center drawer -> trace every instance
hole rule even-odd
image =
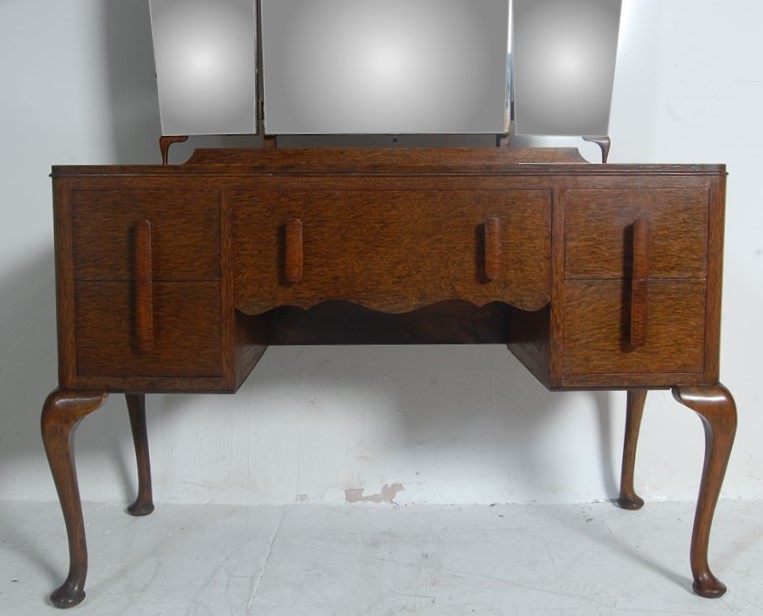
[[[444,185],[442,190],[392,189],[279,191],[271,190],[232,192],[235,236],[235,306],[252,315],[286,304],[306,308],[327,300],[349,300],[379,311],[401,313],[444,300],[458,298],[480,305],[499,300],[527,310],[541,309],[550,299],[550,264],[551,194],[546,190],[449,189]]]

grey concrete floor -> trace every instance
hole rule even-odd
[[[701,599],[692,594],[688,559],[693,503],[649,503],[639,512],[626,512],[609,503],[579,505],[409,506],[358,504],[339,506],[306,505],[247,507],[184,505],[161,505],[147,518],[133,518],[123,513],[121,505],[84,504],[91,562],[86,601],[68,612],[73,615],[215,615],[264,614],[275,616],[438,614],[443,615],[675,615],[763,614],[763,502],[720,502],[711,543],[711,565],[730,590],[721,600]],[[66,539],[58,503],[0,503],[0,614],[17,616],[59,613],[47,602],[48,593],[64,579],[67,568]]]

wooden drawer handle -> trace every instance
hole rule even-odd
[[[300,219],[292,218],[287,221],[285,229],[285,275],[287,282],[294,283],[301,281],[303,277],[303,225]]]
[[[484,239],[484,249],[483,260],[484,276],[487,281],[493,281],[498,277],[501,264],[501,254],[502,250],[501,239],[501,228],[500,219],[496,217],[490,217],[483,223]]]
[[[633,249],[631,279],[631,291],[629,341],[631,348],[638,348],[646,345],[647,335],[648,305],[648,285],[650,252],[649,248],[650,242],[650,229],[648,221],[639,218],[633,225]]]
[[[136,221],[134,230],[135,288],[135,306],[137,343],[139,352],[147,352],[152,350],[154,346],[153,305],[152,250],[151,223],[146,218]]]

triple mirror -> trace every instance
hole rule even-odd
[[[163,135],[234,134],[308,135],[313,134],[507,134],[511,122],[515,133],[546,135],[607,135],[622,0],[150,0],[162,129]]]

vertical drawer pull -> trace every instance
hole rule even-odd
[[[303,225],[300,219],[292,218],[286,223],[285,234],[285,275],[287,282],[294,283],[301,281],[303,277]]]
[[[137,344],[139,352],[147,352],[153,350],[154,344],[153,305],[152,252],[151,223],[146,219],[142,219],[135,222],[134,235],[135,282],[135,307]]]
[[[649,248],[650,240],[650,230],[648,221],[639,218],[633,225],[633,252],[631,278],[631,299],[630,310],[629,343],[632,348],[638,348],[646,345],[647,333],[648,307],[648,284],[650,252]]]
[[[484,276],[487,281],[493,281],[498,277],[501,263],[501,228],[500,219],[496,217],[490,217],[485,221],[483,226],[484,234],[484,251],[483,258]]]

